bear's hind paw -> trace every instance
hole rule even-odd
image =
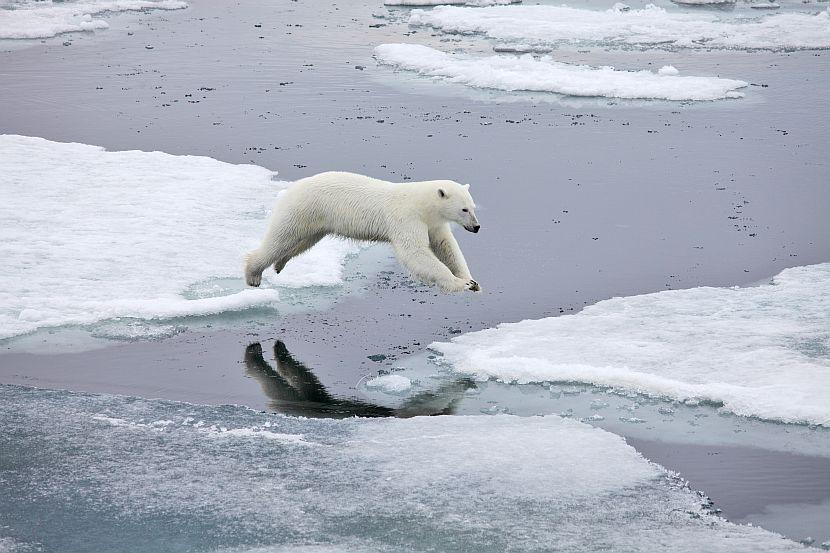
[[[262,279],[262,275],[254,275],[250,274],[246,276],[246,281],[247,285],[254,287],[259,287]]]
[[[479,292],[481,291],[481,287],[480,286],[474,279],[470,279],[466,284],[465,288],[468,290],[475,292]]]

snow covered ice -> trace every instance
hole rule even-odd
[[[719,288],[703,287],[604,300],[575,314],[509,324],[456,337],[449,343],[434,343],[430,347],[444,354],[444,360],[457,371],[508,382],[572,381],[625,389],[682,401],[711,401],[736,414],[786,422],[830,425],[830,263],[785,269],[768,284],[744,288]]]
[[[412,382],[408,377],[401,375],[390,374],[388,375],[382,375],[368,380],[365,385],[369,388],[378,389],[388,393],[400,393],[409,390],[412,386]]]
[[[104,19],[93,17],[107,13],[153,9],[170,10],[187,8],[187,3],[179,0],[100,0],[58,1],[47,0],[45,1],[28,1],[8,3],[0,3],[0,39],[23,39],[46,38],[69,32],[90,31],[109,28],[109,24]]]
[[[234,406],[214,407],[163,401],[0,386],[0,416],[5,422],[0,444],[4,452],[0,514],[2,539],[48,551],[273,551],[318,550],[399,551],[702,551],[797,551],[802,546],[756,527],[735,525],[709,513],[698,496],[660,467],[645,460],[619,436],[560,417],[467,416],[402,419],[308,419],[265,414]]]
[[[657,99],[683,101],[734,98],[744,96],[736,90],[748,86],[744,81],[713,77],[679,76],[677,69],[664,67],[657,73],[649,71],[623,71],[608,67],[594,67],[557,62],[547,56],[537,59],[528,54],[522,56],[502,55],[475,57],[462,54],[449,54],[422,45],[408,44],[384,44],[375,48],[375,56],[381,62],[403,69],[417,72],[422,75],[446,78],[449,82],[463,84],[474,87],[513,91],[551,92],[565,95],[635,99]]]
[[[562,6],[536,5],[532,6],[499,6],[480,8],[440,6],[430,10],[413,10],[409,24],[429,26],[447,33],[480,33],[492,39],[525,44],[555,46],[563,44],[588,44],[672,48],[769,49],[830,49],[830,11],[824,9],[818,13],[783,13],[751,18],[744,18],[712,13],[689,13],[671,12],[651,4],[641,9],[612,9],[600,11]]]
[[[670,0],[673,2],[678,4],[695,5],[715,5],[734,4],[737,0]]]
[[[419,6],[456,5],[480,6],[503,5],[521,3],[522,0],[384,0],[384,5],[391,6]]]
[[[266,218],[280,191],[291,183],[275,180],[275,172],[253,165],[231,165],[210,158],[138,151],[110,152],[98,147],[3,134],[0,138],[0,243],[0,339],[31,332],[39,328],[67,325],[84,325],[121,317],[153,320],[213,314],[275,304],[279,297],[278,288],[337,285],[342,283],[344,259],[360,250],[356,243],[327,238],[304,255],[291,261],[280,275],[266,271],[263,289],[245,289],[242,280],[243,255],[257,246],[266,225]]]

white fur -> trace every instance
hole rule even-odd
[[[475,233],[479,227],[474,211],[475,205],[467,186],[450,180],[428,181],[397,184],[361,175],[342,172],[327,172],[299,180],[282,195],[276,206],[262,244],[246,257],[246,282],[252,286],[259,286],[262,272],[271,264],[279,273],[289,260],[310,248],[326,235],[332,234],[360,240],[390,242],[399,260],[416,278],[425,283],[436,284],[445,291],[479,290],[479,286],[472,278],[463,255],[450,229],[450,223],[454,222]]]

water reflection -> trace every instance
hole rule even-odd
[[[244,357],[247,375],[258,381],[269,401],[268,406],[269,410],[297,416],[342,418],[351,416],[368,417],[404,417],[453,414],[465,391],[476,386],[470,379],[462,378],[448,382],[436,390],[420,393],[407,398],[400,407],[389,407],[354,399],[333,397],[309,368],[293,357],[282,341],[276,340],[273,350],[274,366],[264,359],[261,343],[253,343],[246,348]]]

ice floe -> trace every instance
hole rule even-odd
[[[17,2],[0,6],[0,39],[22,39],[45,38],[68,32],[89,31],[108,28],[109,24],[104,19],[93,17],[107,13],[153,9],[170,10],[187,8],[188,3],[177,0],[100,0],[56,1],[47,0]]]
[[[517,4],[522,2],[522,0],[384,0],[383,4],[387,6],[420,7],[446,5],[486,6],[499,5]]]
[[[278,287],[328,286],[342,283],[344,260],[360,247],[353,243],[328,238],[288,264],[281,275],[266,271],[266,287],[246,290],[241,279],[244,252],[254,248],[264,232],[267,215],[278,194],[291,183],[275,180],[275,173],[259,166],[227,164],[210,158],[137,151],[109,152],[99,147],[3,134],[0,138],[0,254],[0,339],[22,334],[44,327],[92,323],[113,318],[162,319],[213,314],[273,304],[279,297]]]
[[[449,343],[432,344],[457,371],[508,382],[574,381],[625,389],[682,401],[723,403],[723,408],[736,414],[786,422],[830,426],[830,263],[786,269],[765,285],[743,288],[721,288],[705,287],[610,299],[588,307],[578,314],[519,322],[456,337]]]
[[[771,0],[762,0],[757,2],[751,2],[749,6],[750,8],[758,10],[773,10],[780,9],[781,5]]]
[[[463,549],[483,553],[501,551],[797,551],[802,546],[756,527],[734,525],[710,513],[700,497],[660,467],[645,460],[620,437],[575,421],[556,417],[485,416],[323,420],[265,414],[234,406],[213,407],[171,402],[0,386],[0,417],[3,421],[3,492],[0,496],[0,520],[19,543],[45,543],[54,551],[72,550],[81,535],[87,551],[217,551],[254,546],[257,550],[426,551]],[[236,430],[220,439],[203,429],[213,427]],[[262,431],[295,438],[263,440]]]
[[[830,12],[826,9],[818,13],[785,13],[749,18],[742,18],[716,13],[687,13],[671,12],[653,5],[640,9],[597,11],[563,6],[535,5],[479,8],[440,6],[430,10],[413,10],[409,22],[414,25],[426,25],[449,33],[481,33],[493,39],[539,45],[588,44],[674,48],[775,49],[817,49],[830,48]]]
[[[732,4],[736,3],[736,0],[670,0],[673,2],[678,4],[703,6],[708,5],[721,5]]]
[[[402,375],[388,374],[375,377],[367,381],[365,384],[368,388],[377,389],[389,393],[400,393],[409,390],[412,386],[412,382],[410,378]]]
[[[664,68],[658,73],[645,70],[637,71],[616,70],[612,67],[594,67],[557,62],[547,56],[537,59],[529,54],[520,56],[502,55],[475,57],[462,54],[448,54],[423,45],[409,44],[384,44],[375,48],[375,56],[380,62],[424,75],[444,78],[450,82],[476,87],[510,91],[552,92],[564,95],[636,99],[657,99],[683,101],[696,100],[711,100],[743,97],[737,90],[748,85],[743,81],[713,77],[677,76],[676,68],[673,74]]]

